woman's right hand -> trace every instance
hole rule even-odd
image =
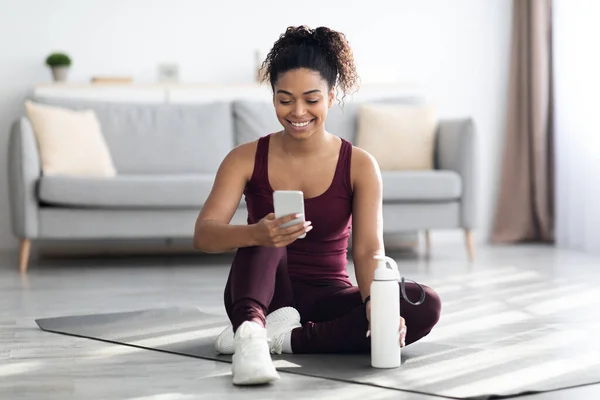
[[[275,213],[270,213],[260,220],[255,226],[255,234],[256,240],[259,246],[268,247],[284,247],[292,243],[299,237],[312,229],[311,221],[301,222],[285,228],[280,226],[301,216],[293,214],[277,218],[275,218]]]

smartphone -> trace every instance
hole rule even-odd
[[[273,192],[273,200],[275,217],[279,218],[287,215],[300,213],[304,214],[304,199],[302,191],[282,190],[278,190]],[[303,216],[282,225],[283,228],[305,222],[305,217]],[[305,233],[298,237],[303,238],[307,235]]]

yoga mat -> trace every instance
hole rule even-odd
[[[600,381],[600,357],[585,344],[589,333],[591,343],[595,342],[596,333],[589,329],[570,329],[549,320],[518,323],[504,327],[502,333],[494,334],[487,330],[480,330],[459,346],[426,339],[403,348],[401,368],[385,370],[371,368],[369,354],[351,355],[272,355],[278,371],[448,398],[480,400],[511,397],[592,384]],[[209,314],[193,307],[152,309],[129,312],[36,319],[38,326],[45,331],[83,337],[141,348],[231,363],[231,356],[217,354],[213,344],[216,337],[228,323],[225,316]]]

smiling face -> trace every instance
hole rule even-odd
[[[279,76],[274,87],[274,104],[277,117],[287,134],[296,139],[306,139],[317,133],[325,133],[325,121],[328,111],[334,100],[334,90],[329,88],[327,83],[318,72],[307,69],[301,68],[288,71]]]

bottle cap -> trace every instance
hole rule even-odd
[[[374,273],[374,280],[379,281],[400,281],[400,276],[397,263],[390,257],[382,255],[377,255],[373,257],[378,260],[378,266]]]

